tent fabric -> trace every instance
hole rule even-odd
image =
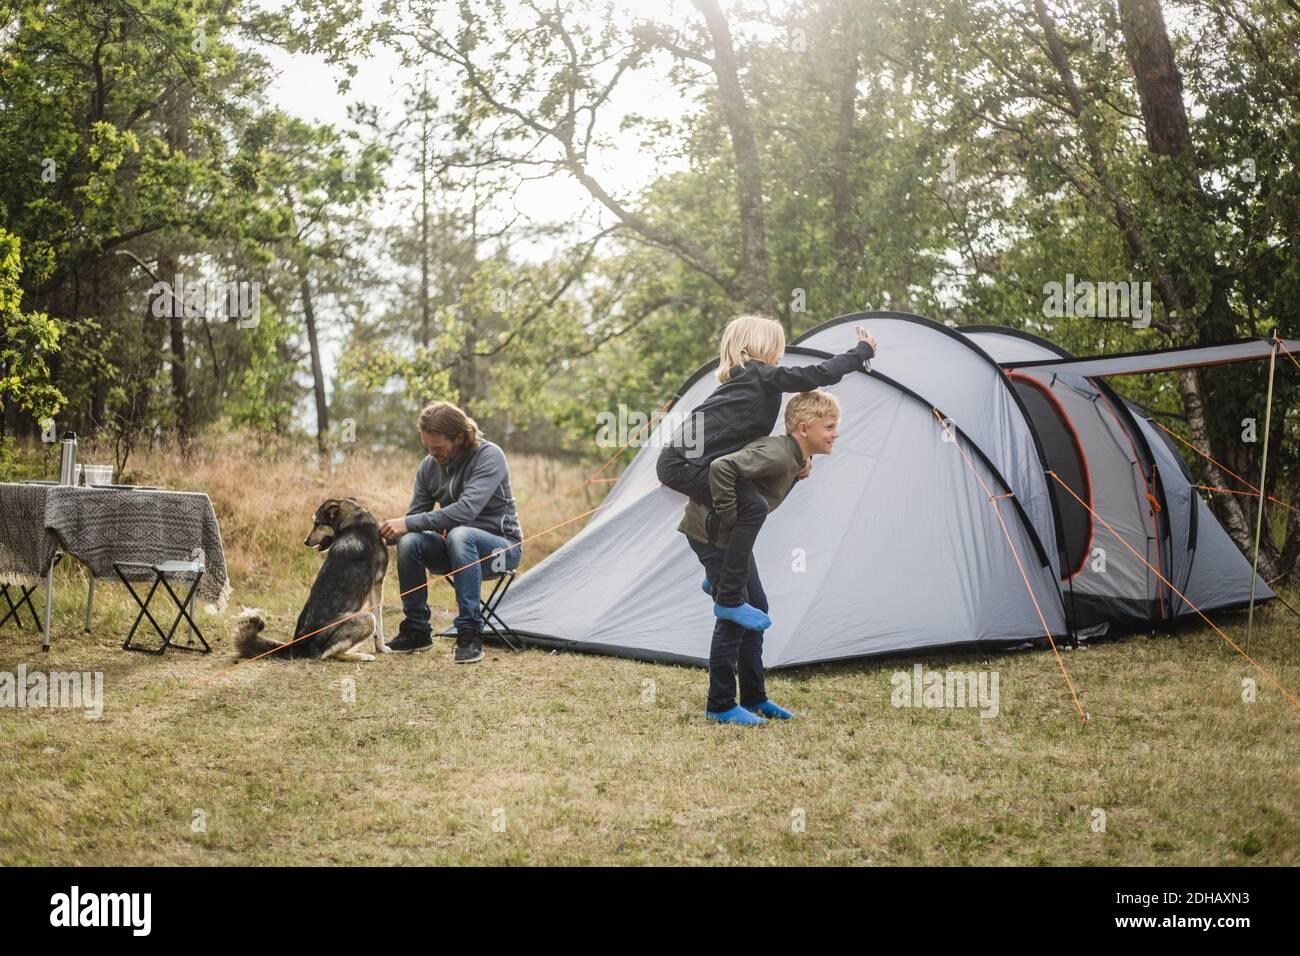
[[[858,374],[829,389],[842,403],[843,416],[833,454],[814,459],[813,471],[768,518],[755,552],[774,621],[764,640],[764,663],[774,667],[973,642],[1016,643],[1045,635],[1015,558],[1018,554],[1049,627],[1056,636],[1066,632],[1063,608],[1050,570],[1032,559],[1031,537],[1004,500],[999,503],[1015,553],[977,476],[997,494],[1006,488],[957,432],[951,442],[928,406],[878,379]],[[698,587],[702,572],[684,537],[675,531],[685,498],[653,482],[656,447],[642,448],[605,506],[576,537],[517,580],[499,607],[503,618],[519,633],[572,647],[661,660],[706,663],[714,620],[711,599]],[[694,407],[715,385],[707,376],[680,398],[683,409]],[[819,361],[815,355],[787,354],[785,365]]]
[[[1127,411],[1127,419],[1136,425],[1135,448],[1151,461],[1163,497],[1161,516],[1168,530],[1162,562],[1145,555],[1192,604],[1204,610],[1238,607],[1250,601],[1251,567],[1192,484],[1192,476],[1178,450],[1142,407],[1109,394],[1118,411]],[[1064,351],[1051,343],[1020,330],[981,327],[961,330],[1000,364],[1040,375],[1060,375],[1099,392],[1110,391],[1103,380],[1086,380],[1064,371],[1065,365],[1044,365],[1044,359],[1065,357]],[[1164,591],[1168,614],[1176,619],[1196,615],[1196,611],[1173,591],[1155,579],[1156,589]],[[1256,601],[1272,599],[1274,592],[1257,577]],[[1119,605],[1116,601],[1110,608],[1103,604],[1099,611],[1118,615]],[[1123,555],[1140,565],[1117,541],[1115,546]],[[1109,512],[1097,509],[1112,525],[1116,524]],[[1103,527],[1096,533],[1111,538]],[[1115,548],[1107,551],[1108,559],[1115,556]],[[1267,346],[1260,353],[1267,358]]]
[[[1006,369],[1028,369],[1033,368],[1088,377],[1111,376],[1158,372],[1194,367],[1267,359],[1274,343],[1267,339],[1252,339],[1224,344],[1147,351],[1083,358],[1069,358],[1057,357],[1046,360],[1029,360],[1013,359],[1003,363]],[[1294,354],[1300,349],[1300,340],[1282,340],[1283,347]]]
[[[1168,504],[1166,511],[1173,527],[1172,567],[1165,574],[1191,604],[1203,610],[1238,607],[1249,603],[1251,567],[1215,516],[1207,503],[1192,485],[1183,460],[1169,443],[1160,439],[1164,434],[1141,409],[1129,402],[1135,417],[1155,455],[1158,467],[1163,475]],[[1192,616],[1197,612],[1176,594],[1172,593],[1173,613],[1178,617]],[[1256,580],[1256,602],[1273,599],[1275,592],[1260,578]]]
[[[1055,347],[1006,330],[953,331],[921,317],[866,312],[829,323],[789,348],[782,364],[807,366],[847,347],[852,324],[867,324],[882,344],[870,374],[856,372],[828,390],[841,402],[842,419],[834,452],[814,459],[813,471],[768,518],[755,551],[774,623],[763,641],[765,666],[780,667],[952,646],[999,646],[1071,631],[1057,545],[1060,522],[1050,493],[1043,449],[1054,448],[1061,435],[1042,436],[999,361],[1061,355]],[[713,362],[694,373],[581,532],[517,580],[497,609],[508,625],[534,643],[651,660],[705,664],[714,623],[711,598],[700,589],[701,567],[677,527],[686,498],[658,484],[654,466],[663,441],[716,384]],[[1114,485],[1092,499],[1103,517],[1120,522],[1141,553],[1160,554],[1171,578],[1203,610],[1238,605],[1249,594],[1250,567],[1201,500],[1154,427],[1097,380],[1031,371],[1019,373],[1049,384],[1071,418],[1094,417],[1077,430],[1091,484]],[[1150,581],[1131,572],[1131,557],[1125,572],[1087,594],[1090,612],[1105,622],[1131,623],[1146,612],[1156,624]],[[1163,515],[1148,534],[1137,506],[1146,501],[1144,471],[1156,474]],[[1165,591],[1159,609],[1172,616],[1193,613]],[[1126,518],[1101,512],[1104,499],[1128,507]],[[1102,398],[1115,404],[1114,414],[1096,407]],[[948,429],[936,418],[934,408],[953,421]],[[1273,594],[1259,581],[1261,599]],[[1111,549],[1109,562],[1126,559]]]
[[[1081,571],[1089,555],[1093,530],[1092,516],[1085,504],[1092,501],[1091,481],[1081,440],[1060,402],[1043,383],[1028,375],[1011,376],[1013,384],[1020,396],[1043,447],[1046,467],[1061,476],[1068,486],[1077,490],[1084,503],[1070,496],[1054,483],[1048,488],[1060,521],[1061,577],[1067,580]]]
[[[1129,624],[1142,622],[1159,613],[1155,606],[1158,580],[1149,566],[1160,567],[1162,542],[1136,451],[1118,422],[1107,398],[1089,383],[1076,377],[1029,372],[1015,374],[1033,378],[1057,399],[1084,448],[1088,477],[1088,489],[1070,484],[1063,473],[1061,477],[1074,492],[1089,501],[1092,508],[1111,526],[1109,530],[1098,521],[1093,528],[1088,560],[1072,579],[1067,604],[1078,626],[1089,627],[1101,621]],[[1061,499],[1079,505],[1071,492],[1057,485]],[[1116,533],[1136,551],[1136,555],[1116,539]]]
[[[882,373],[925,398],[977,445],[1006,479],[1035,531],[1057,575],[1060,571],[1056,535],[1056,522],[1038,443],[1015,391],[1008,386],[1006,375],[989,357],[958,333],[927,318],[895,312],[876,311],[858,313],[834,319],[794,339],[796,345],[836,353],[849,348],[854,340],[852,329],[856,324],[867,326],[879,342],[879,352],[871,361],[872,371]]]

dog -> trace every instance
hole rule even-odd
[[[374,661],[376,657],[358,650],[359,646],[373,638],[376,654],[387,653],[382,620],[382,588],[389,560],[388,549],[379,536],[379,521],[354,498],[325,500],[314,514],[314,526],[303,544],[327,554],[295,626],[293,642],[282,642],[260,635],[266,624],[255,611],[243,619],[237,632],[236,645],[242,657],[249,657],[286,647],[280,656],[353,661]]]

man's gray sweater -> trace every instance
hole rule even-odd
[[[464,450],[445,466],[440,466],[432,456],[426,456],[417,471],[411,503],[406,516],[406,527],[412,531],[442,531],[461,526],[485,530],[517,542],[523,537],[510,487],[506,457],[499,447],[486,439],[480,439],[478,448]]]

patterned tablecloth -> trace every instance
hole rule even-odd
[[[202,556],[206,566],[197,593],[224,610],[230,591],[220,531],[209,497],[201,493],[0,483],[0,580],[38,585],[55,551],[63,550],[88,567],[96,578],[117,579],[112,563],[130,561],[157,564],[167,561],[190,561]],[[150,572],[142,571],[141,579],[152,577]]]

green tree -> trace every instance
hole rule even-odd
[[[49,379],[48,357],[57,350],[61,331],[58,324],[43,313],[23,311],[22,306],[20,240],[0,227],[0,412],[15,407],[39,420],[54,416],[64,404],[64,397]]]

